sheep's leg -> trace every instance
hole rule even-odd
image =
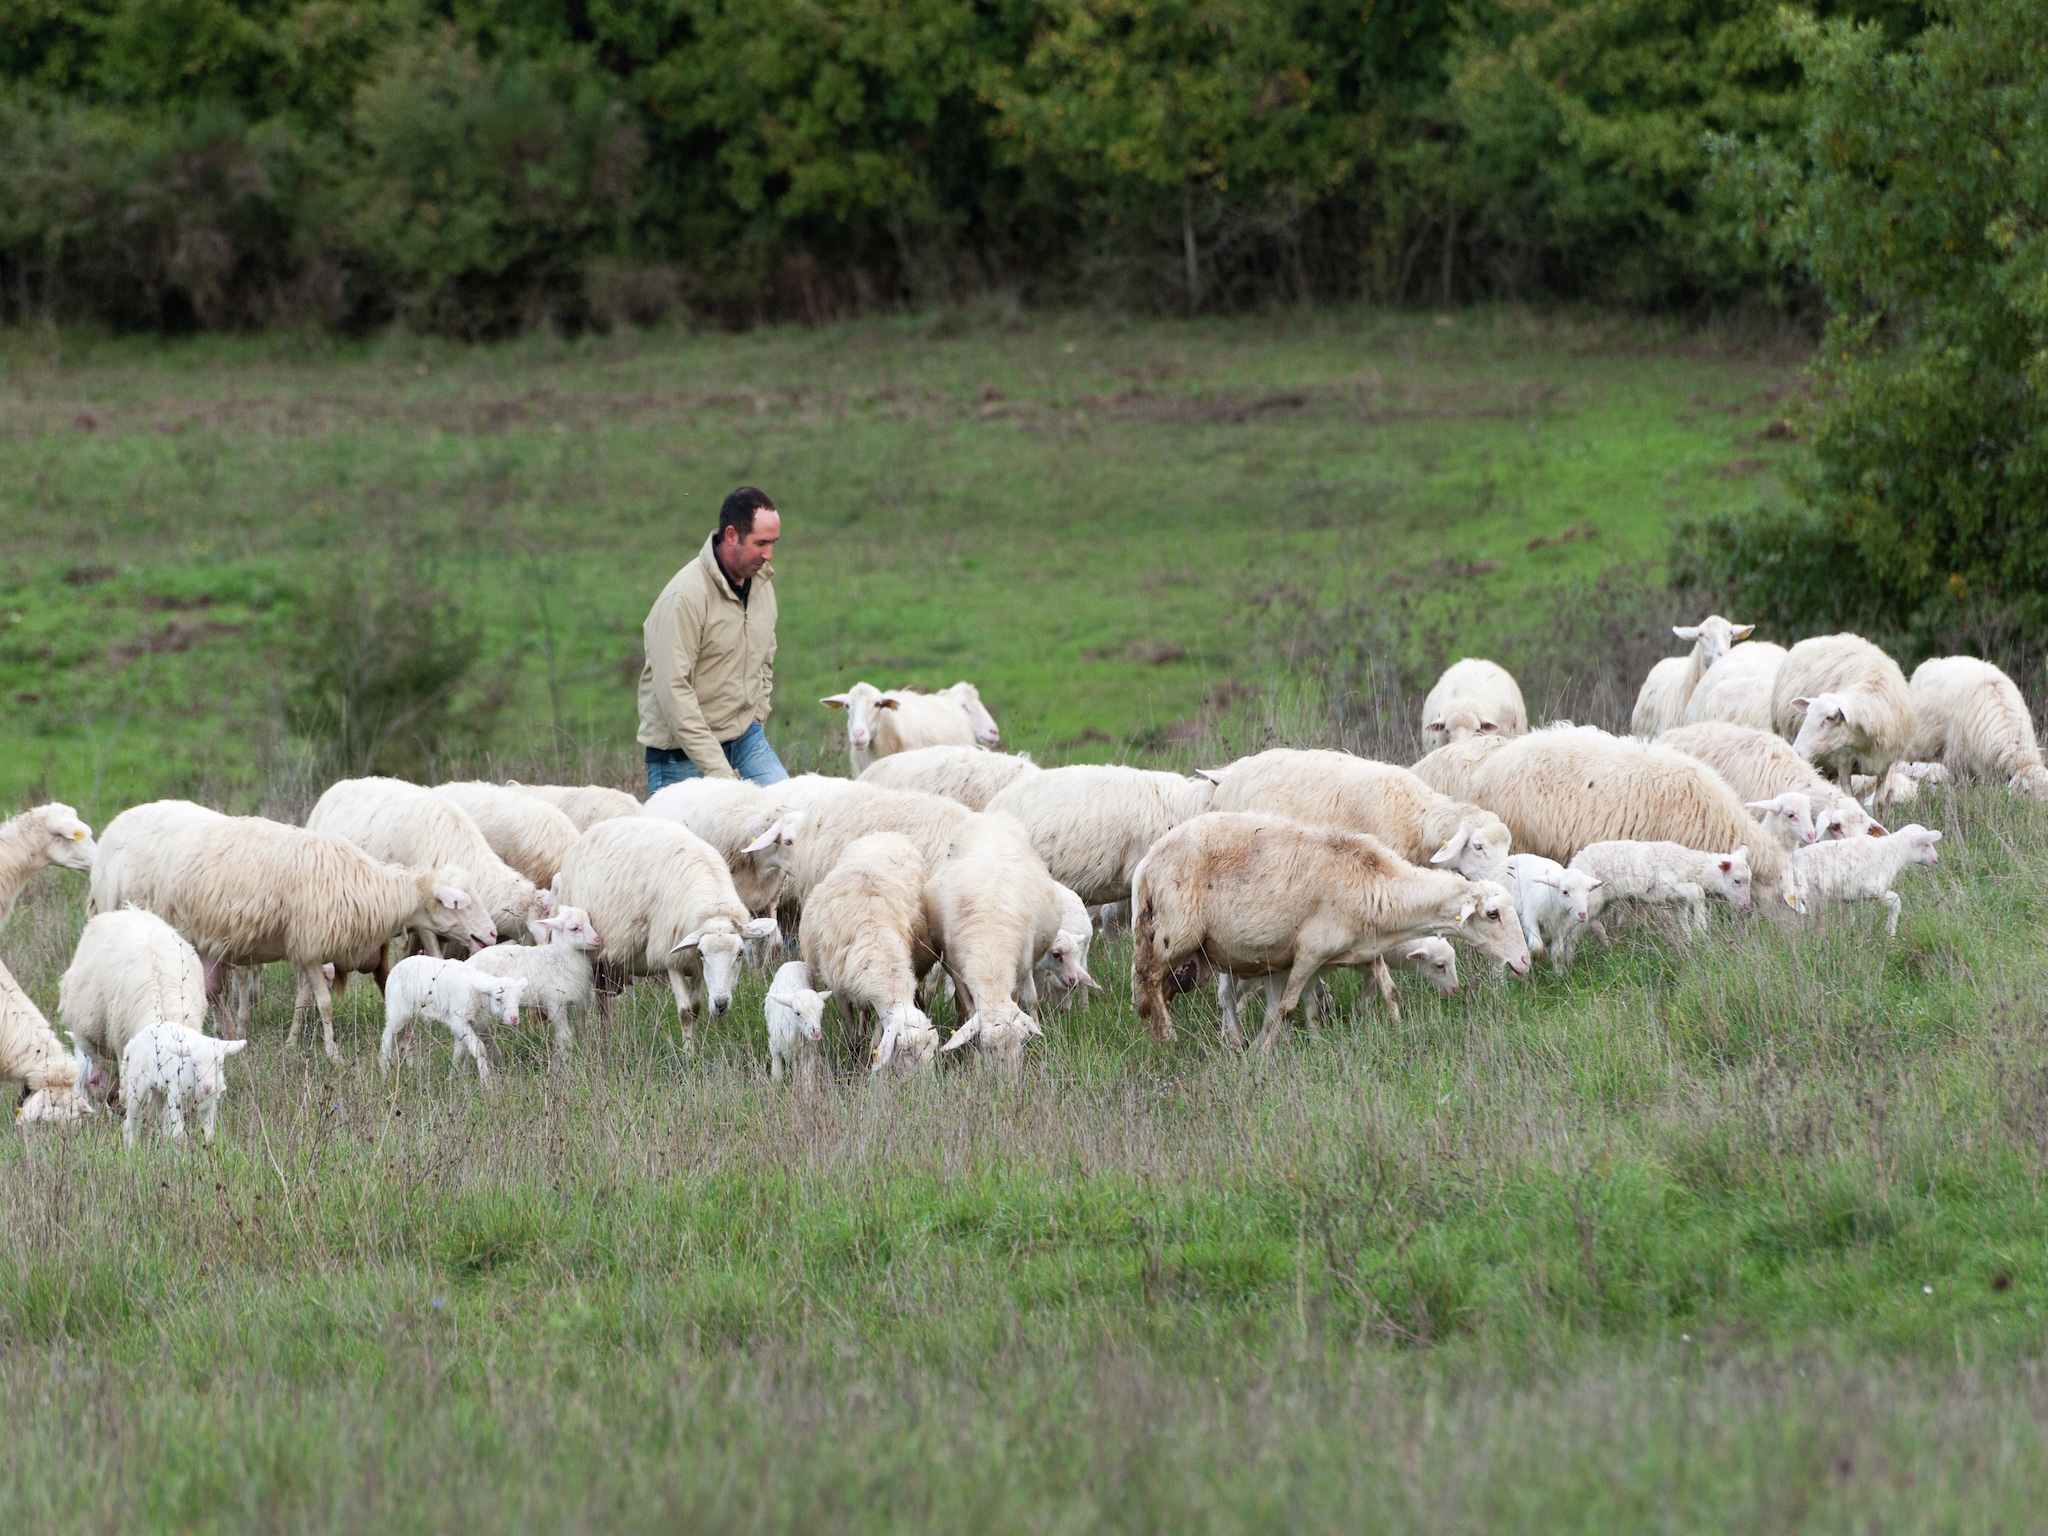
[[[1287,1020],[1305,988],[1313,981],[1325,957],[1319,950],[1303,945],[1298,951],[1276,1005],[1269,1006],[1268,1015],[1255,1046],[1261,1050],[1270,1050],[1286,1037],[1288,1030]]]
[[[443,958],[443,951],[439,936],[431,930],[422,929],[414,937],[419,952],[436,959]]]
[[[210,1144],[215,1140],[216,1122],[220,1100],[219,1095],[208,1095],[203,1102],[200,1116],[203,1138],[206,1143]]]
[[[136,1144],[143,1104],[152,1096],[149,1089],[139,1089],[128,1094],[123,1125],[123,1138],[124,1146],[132,1149]]]
[[[402,1015],[394,1015],[387,1009],[386,1024],[380,1040],[379,1055],[380,1072],[388,1074],[395,1056],[395,1048],[403,1034],[410,1026],[410,1019]]]
[[[460,1061],[465,1054],[475,1063],[479,1084],[488,1083],[490,1073],[484,1043],[472,1028],[464,1027],[457,1032],[455,1049],[451,1062],[451,1079],[456,1075]]]
[[[1679,913],[1681,938],[1689,940],[1692,935],[1706,930],[1707,922],[1705,906],[1706,897],[1702,886],[1688,882],[1677,886],[1677,894],[1680,904]]]
[[[784,1059],[782,1054],[771,1046],[770,1055],[771,1081],[779,1082],[784,1074]]]
[[[1219,973],[1217,980],[1217,992],[1221,1021],[1221,1040],[1228,1047],[1242,1047],[1245,1043],[1238,1012],[1239,984],[1237,978],[1227,973]]]
[[[1888,936],[1895,936],[1902,908],[1901,898],[1892,890],[1886,890],[1881,893],[1881,897],[1888,909],[1888,916],[1886,930]]]
[[[1038,997],[1032,972],[1028,969],[1024,974],[1018,988],[1018,998],[1020,1006],[1028,1013],[1035,1015],[1038,1007]]]
[[[1387,1008],[1391,1021],[1397,1024],[1401,1021],[1396,988],[1393,976],[1383,957],[1375,956],[1372,965],[1373,976],[1380,995]]]
[[[311,995],[307,968],[300,967],[297,978],[292,1019],[286,1042],[288,1048],[295,1045]],[[313,972],[317,973],[318,967],[312,967]]]
[[[544,1008],[552,1028],[555,1052],[566,1059],[571,1051],[573,1037],[569,1021],[569,1006],[565,1001],[549,1001]]]
[[[320,967],[314,966],[302,973],[310,985],[322,1024],[324,1050],[330,1061],[339,1064],[341,1059],[334,1035],[332,996]]]
[[[692,978],[680,970],[671,969],[667,973],[675,1000],[679,1017],[681,1041],[686,1048],[694,1046],[694,1016],[696,1008]]]
[[[182,1140],[184,1136],[184,1127],[182,1095],[175,1091],[165,1093],[160,1123],[162,1135],[167,1139]]]

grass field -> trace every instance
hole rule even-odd
[[[446,1044],[380,1081],[369,989],[342,1000],[343,1067],[282,1041],[290,988],[273,974],[212,1148],[122,1150],[111,1123],[0,1142],[0,1501],[13,1529],[341,1530],[2035,1530],[2048,1499],[2048,1048],[2048,814],[1974,788],[1915,809],[1947,832],[1941,867],[1901,881],[1907,915],[1888,944],[1878,910],[1731,920],[1687,950],[1647,930],[1524,984],[1478,974],[1455,1000],[1404,982],[1401,1025],[1344,982],[1336,1021],[1259,1061],[1220,1049],[1208,999],[1184,999],[1178,1043],[1151,1046],[1130,1013],[1125,944],[1098,947],[1101,1000],[1053,1023],[1014,1085],[961,1069],[887,1092],[847,1077],[815,1100],[770,1089],[754,984],[685,1056],[664,990],[636,988],[561,1073],[522,1035],[489,1088],[446,1080]],[[1266,698],[1263,725],[1302,742],[1337,736],[1346,701],[1317,697],[1266,635],[1276,603],[1336,613],[1373,585],[1503,604],[1663,550],[1667,520],[1776,494],[1768,423],[1797,360],[1625,328],[1497,314],[1106,328],[1080,319],[951,336],[898,328],[452,352],[395,342],[321,358],[258,343],[157,348],[10,338],[4,498],[12,589],[3,761],[13,801],[63,792],[96,818],[164,789],[302,810],[310,787],[277,726],[269,652],[306,582],[385,537],[430,560],[485,619],[510,692],[484,745],[501,766],[631,774],[629,656],[645,604],[704,522],[677,507],[754,478],[788,507],[780,744],[799,762],[833,755],[817,694],[860,673],[980,680],[1016,746],[1185,764],[1223,747],[1225,685]],[[83,913],[79,878],[46,872],[0,935],[0,954],[48,1011]]]

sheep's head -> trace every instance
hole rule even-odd
[[[1517,911],[1507,889],[1492,880],[1471,881],[1450,915],[1451,934],[1503,963],[1515,976],[1527,975],[1532,964]]]
[[[1079,987],[1100,988],[1086,969],[1087,952],[1092,935],[1089,931],[1075,932],[1061,930],[1040,961],[1049,970],[1059,986],[1069,992]]]
[[[978,1044],[981,1058],[1006,1075],[1014,1075],[1020,1070],[1025,1046],[1033,1036],[1042,1036],[1043,1030],[1015,1002],[1006,999],[983,1005],[945,1043],[943,1049],[950,1052],[971,1043]]]
[[[89,825],[80,819],[72,807],[52,801],[32,813],[40,818],[46,839],[45,848],[49,862],[62,867],[89,873],[92,868],[97,850]]]
[[[1506,879],[1512,844],[1511,835],[1503,822],[1490,813],[1475,808],[1462,817],[1458,826],[1430,858],[1430,864],[1464,875],[1468,880],[1500,883]]]
[[[594,952],[602,948],[602,940],[584,910],[574,906],[559,906],[548,916],[528,922],[528,930],[537,943],[560,945],[581,951]]]
[[[815,1043],[822,1041],[824,1005],[833,996],[830,990],[820,992],[809,988],[798,988],[789,992],[772,994],[786,1008],[795,1020],[798,1034],[807,1041]]]
[[[1433,936],[1414,941],[1401,951],[1401,959],[1411,968],[1420,972],[1444,995],[1457,995],[1460,991],[1454,947],[1447,941]]]
[[[1854,837],[1885,835],[1884,830],[1863,807],[1847,797],[1813,812],[1816,841],[1828,841]]]
[[[525,978],[492,978],[486,983],[479,983],[479,991],[486,998],[492,1017],[497,1024],[506,1028],[516,1027],[525,985]]]
[[[1434,744],[1441,745],[1463,741],[1478,737],[1499,737],[1503,728],[1496,718],[1469,705],[1457,704],[1425,723],[1425,733]]]
[[[996,721],[981,700],[975,685],[962,680],[942,691],[936,696],[953,698],[965,712],[977,743],[983,747],[993,749],[1000,745],[1000,732]]]
[[[224,1064],[227,1057],[238,1053],[248,1045],[247,1040],[225,1040],[205,1038],[203,1045],[195,1046],[193,1058],[195,1064],[198,1090],[204,1096],[217,1097],[224,1094],[226,1086]]]
[[[745,944],[777,930],[773,917],[751,919],[742,924],[725,917],[710,918],[705,927],[675,943],[669,955],[671,965],[693,962],[701,977],[707,1009],[714,1015],[722,1015],[730,1008],[733,989],[737,981]]]
[[[1794,698],[1789,707],[1803,717],[1793,744],[1798,755],[1809,761],[1825,761],[1857,747],[1859,734],[1853,702],[1840,695],[1824,693],[1808,698]]]
[[[892,1068],[899,1076],[930,1068],[941,1048],[937,1031],[923,1011],[913,1005],[883,1016],[874,1047],[871,1071],[879,1073]]]
[[[89,1110],[97,1103],[104,1103],[110,1096],[113,1086],[111,1076],[77,1039],[75,1035],[70,1035],[72,1065],[75,1073],[74,1084],[93,1102],[88,1105]]]
[[[1908,854],[1907,862],[1932,866],[1938,864],[1938,855],[1936,846],[1943,836],[1941,831],[1927,828],[1918,824],[1911,824],[1890,835],[1904,841]]]
[[[444,867],[428,876],[423,915],[427,926],[440,937],[457,940],[479,949],[496,944],[498,937],[497,927],[491,915],[470,892],[467,874],[452,867]]]
[[[828,696],[820,700],[824,706],[846,711],[849,744],[854,750],[864,750],[872,745],[876,727],[877,713],[882,708],[895,709],[898,701],[886,698],[879,689],[864,681],[858,682],[845,692]]]
[[[2014,774],[2009,781],[2009,793],[2031,799],[2048,799],[2048,768],[2029,766]]]
[[[1726,656],[1736,642],[1747,638],[1753,631],[1755,625],[1736,625],[1718,615],[1711,615],[1698,625],[1673,627],[1674,636],[1693,643],[1703,671]]]
[[[97,1113],[97,1108],[84,1093],[73,1087],[50,1086],[34,1091],[21,1103],[16,1112],[17,1122],[63,1124],[75,1121],[83,1115]]]
[[[1747,803],[1746,808],[1756,814],[1763,828],[1788,849],[1812,844],[1818,836],[1810,797],[1799,791],[1787,791],[1769,800]]]
[[[1746,844],[1714,859],[1713,867],[1723,894],[1736,912],[1745,912],[1751,909],[1753,902],[1753,880]]]
[[[1601,880],[1585,871],[1567,868],[1562,871],[1555,886],[1573,922],[1583,926],[1591,921],[1593,894],[1602,884]]]

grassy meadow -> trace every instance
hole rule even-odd
[[[551,1072],[540,1032],[510,1037],[493,1083],[448,1082],[446,1037],[380,1080],[374,993],[358,984],[338,1004],[344,1065],[283,1041],[291,987],[273,971],[213,1146],[122,1148],[108,1121],[0,1142],[0,1504],[17,1530],[1042,1530],[2033,1530],[2047,1504],[2048,812],[1968,787],[1914,808],[1946,832],[1940,868],[1906,875],[1899,937],[1885,942],[1881,908],[1732,919],[1686,949],[1643,924],[1567,973],[1510,984],[1468,960],[1457,999],[1403,978],[1401,1023],[1345,980],[1334,1019],[1261,1060],[1219,1047],[1212,999],[1182,999],[1179,1042],[1152,1046],[1129,1009],[1127,943],[1098,942],[1099,999],[1053,1021],[1015,1084],[952,1063],[931,1082],[878,1089],[850,1070],[808,1099],[768,1083],[756,982],[684,1052],[665,988],[638,987]],[[317,786],[279,719],[272,651],[323,570],[391,548],[433,566],[486,626],[497,702],[470,749],[487,767],[633,778],[631,675],[643,609],[734,480],[760,482],[786,507],[779,746],[800,765],[834,760],[833,718],[810,701],[857,676],[978,681],[1016,747],[1186,766],[1245,739],[1343,740],[1356,703],[1318,693],[1301,646],[1380,590],[1469,616],[1659,556],[1672,518],[1772,496],[1796,354],[1626,326],[1498,313],[1154,325],[976,320],[453,351],[404,340],[318,355],[279,341],[148,346],[26,334],[5,338],[3,684],[0,758],[12,806],[61,794],[95,819],[165,791],[294,812]],[[0,935],[0,954],[48,1012],[83,915],[82,881],[42,873]]]

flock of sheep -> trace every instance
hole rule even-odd
[[[1909,683],[1883,651],[1850,634],[1768,646],[1718,616],[1674,632],[1693,649],[1658,665],[1643,686],[1628,737],[1562,723],[1532,732],[1518,685],[1494,662],[1461,660],[1427,697],[1421,727],[1427,754],[1410,768],[1331,751],[1273,749],[1191,777],[1108,764],[1049,769],[997,750],[997,725],[970,684],[933,694],[859,686],[823,702],[844,711],[855,779],[805,775],[772,786],[705,778],[668,786],[644,803],[613,788],[355,779],[331,785],[301,827],[165,800],[119,814],[98,842],[69,807],[47,804],[0,825],[0,921],[33,871],[52,863],[89,874],[91,914],[58,992],[68,1047],[0,967],[0,1075],[23,1085],[20,1119],[72,1121],[121,1092],[129,1141],[151,1122],[175,1137],[193,1112],[211,1139],[228,1056],[242,1049],[259,968],[286,962],[298,984],[287,1048],[313,1012],[334,1059],[333,994],[366,972],[384,994],[383,1067],[418,1022],[440,1025],[481,1079],[489,1077],[492,1032],[538,1014],[566,1055],[577,1019],[643,976],[667,979],[687,1042],[699,1010],[726,1013],[744,966],[775,967],[763,1011],[772,1076],[814,1085],[829,1068],[823,1040],[827,1004],[875,1074],[929,1072],[941,1052],[965,1049],[1012,1071],[1049,1012],[1087,986],[1090,937],[1105,923],[1129,921],[1134,1005],[1157,1039],[1171,1039],[1170,998],[1215,978],[1225,1041],[1242,1044],[1241,1011],[1263,990],[1262,1047],[1275,1045],[1330,968],[1367,968],[1394,1009],[1393,964],[1457,992],[1456,942],[1522,974],[1544,953],[1559,970],[1624,907],[1664,909],[1685,936],[1701,927],[1710,897],[1747,911],[1758,888],[1800,914],[1832,901],[1882,900],[1896,929],[1900,871],[1934,859],[1939,833],[1913,824],[1888,833],[1878,819],[1937,777],[1997,778],[2028,797],[2048,793],[2048,777],[2024,700],[2002,671],[1969,657],[1926,662]],[[958,1022],[944,1044],[931,1016],[945,992]]]

